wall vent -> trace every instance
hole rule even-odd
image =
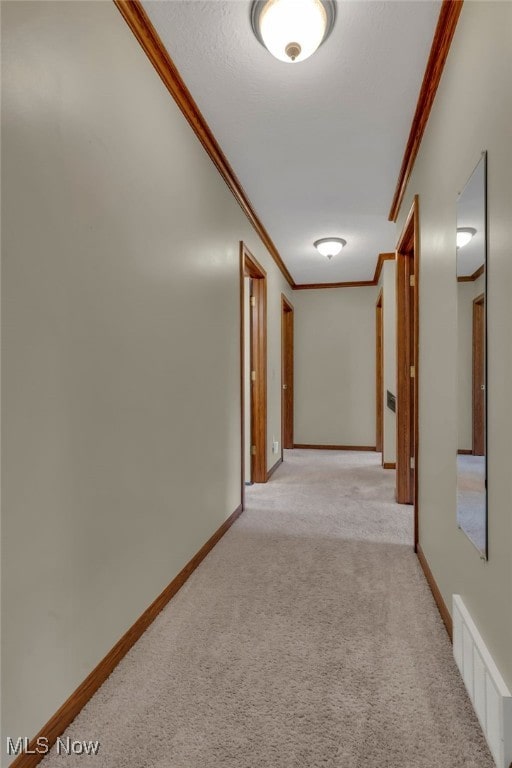
[[[453,653],[493,757],[498,768],[509,768],[512,761],[512,697],[461,597],[453,594]]]

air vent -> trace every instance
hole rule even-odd
[[[453,595],[453,653],[496,765],[500,768],[509,768],[512,760],[512,697],[460,595]]]

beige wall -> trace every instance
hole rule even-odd
[[[512,193],[510,129],[512,122],[512,69],[510,63],[512,16],[512,3],[474,2],[464,4],[438,93],[399,217],[397,233],[401,231],[414,194],[419,193],[420,215],[420,432],[419,481],[420,541],[448,608],[453,592],[461,594],[509,687],[512,686],[512,489],[511,456],[512,412],[509,401],[512,388],[512,346],[510,342],[512,269],[510,224]],[[457,433],[457,284],[455,278],[456,198],[486,148],[488,152],[488,213],[489,217],[488,318],[489,554],[488,562],[482,561],[473,545],[457,527],[455,501]]]
[[[375,446],[375,307],[378,291],[377,287],[362,287],[295,291],[292,299],[296,309],[295,320],[295,442],[301,444],[322,444]]]
[[[396,459],[396,414],[387,407],[387,389],[396,397],[397,393],[396,382],[396,262],[387,259],[383,265],[381,276],[381,284],[383,292],[383,334],[384,356],[384,383],[383,424],[384,428],[383,435],[383,461],[387,463],[394,463]]]
[[[4,3],[2,10],[3,103],[2,276],[3,497],[2,502],[4,735],[33,735],[240,502],[239,240],[244,240],[268,273],[269,359],[268,425],[269,455],[273,434],[280,440],[280,293],[288,288],[276,267],[112,3]]]

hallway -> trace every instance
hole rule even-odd
[[[97,756],[57,757],[54,750],[41,764],[46,768],[93,765],[97,768],[320,768],[490,768],[493,764],[454,663],[450,643],[412,547],[412,508],[394,504],[394,472],[383,470],[377,453],[293,450],[268,484],[247,488],[246,510],[71,725],[64,736],[102,742]]]

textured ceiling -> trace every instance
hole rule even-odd
[[[243,0],[164,0],[144,2],[144,7],[269,234],[297,284],[372,280],[378,253],[395,250],[396,228],[387,218],[440,9],[439,1],[414,2],[387,0],[383,2],[338,0],[337,20],[331,36],[310,59],[292,66],[274,59],[253,36],[249,20],[250,3]],[[344,237],[348,243],[339,256],[330,261],[316,252],[312,241],[327,236]]]
[[[480,161],[471,176],[459,197],[457,205],[457,228],[462,227],[472,228],[476,231],[471,241],[464,247],[457,249],[457,276],[469,276],[485,264],[486,238],[485,211],[485,191],[486,187],[485,174],[485,161]]]

